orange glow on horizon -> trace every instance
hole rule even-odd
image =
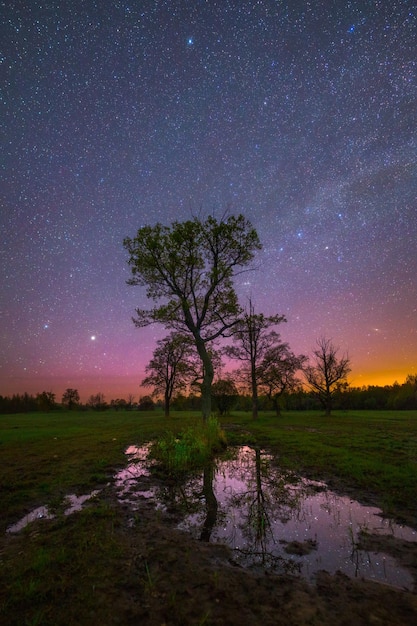
[[[150,394],[151,389],[139,386],[144,375],[140,375],[116,376],[107,375],[96,379],[92,377],[60,377],[52,378],[32,377],[10,380],[8,384],[4,380],[0,382],[0,394],[4,396],[27,393],[34,395],[43,391],[51,391],[56,394],[56,401],[60,403],[64,390],[69,387],[77,389],[84,404],[92,394],[103,393],[107,402],[119,398],[127,398],[131,393],[137,401],[139,397]],[[396,382],[402,385],[408,374],[417,374],[416,367],[407,369],[379,370],[380,371],[353,370],[348,377],[350,387],[358,388],[370,386],[391,386]]]
[[[411,368],[411,370],[384,370],[358,373],[352,372],[348,379],[351,387],[374,386],[390,386],[396,383],[403,384],[409,374],[416,374],[415,368]]]

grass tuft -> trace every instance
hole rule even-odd
[[[172,432],[168,432],[157,440],[151,447],[150,456],[156,460],[159,467],[171,474],[179,473],[192,470],[201,467],[218,451],[225,447],[226,443],[226,436],[219,423],[215,417],[210,417],[207,422],[197,421],[176,437]]]

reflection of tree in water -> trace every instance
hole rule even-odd
[[[191,477],[172,479],[161,485],[156,492],[156,499],[165,509],[170,516],[181,518],[185,515],[194,515],[198,513],[202,507],[200,496],[201,490],[201,476],[199,474]]]
[[[189,530],[201,528],[200,540],[209,542],[211,537],[212,532],[218,521],[218,504],[213,487],[213,482],[216,470],[214,460],[205,466],[203,473],[182,480],[178,480],[168,485],[161,486],[156,495],[157,499],[171,516],[181,519],[186,516],[190,526]]]
[[[213,488],[213,482],[215,471],[214,466],[214,462],[213,462],[205,467],[203,477],[203,491],[206,507],[206,515],[200,537],[201,541],[210,541],[211,534],[217,522],[218,504]]]
[[[229,500],[229,505],[240,511],[240,520],[239,527],[246,542],[246,547],[238,549],[242,556],[260,565],[283,566],[287,569],[292,564],[281,557],[274,555],[274,546],[277,540],[274,535],[273,522],[277,519],[284,523],[294,517],[300,511],[300,492],[290,488],[288,483],[289,477],[273,467],[268,456],[262,454],[259,448],[247,450],[236,459],[236,464],[230,474],[246,484],[247,489],[240,493],[232,494]]]
[[[244,563],[284,568],[298,568],[295,563],[276,555],[275,547],[280,538],[274,536],[274,521],[279,520],[282,524],[300,516],[302,492],[299,483],[295,483],[292,475],[283,472],[272,463],[272,457],[257,449],[246,447],[237,450],[235,456],[226,460],[219,460],[207,465],[202,473],[160,487],[157,498],[172,518],[181,523],[181,528],[188,530],[193,536],[207,542],[212,540],[216,528],[221,528],[222,524],[228,528],[230,534],[222,540],[232,545]],[[224,492],[216,494],[216,478],[221,475],[225,480]],[[217,480],[217,490],[221,481]]]

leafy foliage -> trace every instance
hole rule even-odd
[[[207,419],[211,411],[211,386],[214,375],[213,365],[207,346],[217,338],[228,335],[236,323],[241,311],[233,285],[233,277],[251,262],[256,250],[261,247],[257,233],[248,220],[242,215],[225,217],[219,221],[211,216],[203,221],[197,218],[183,222],[174,222],[171,227],[161,225],[145,226],[138,230],[135,238],[125,238],[124,245],[130,256],[128,261],[132,274],[128,284],[146,286],[148,298],[160,304],[151,309],[136,309],[137,316],[133,321],[139,328],[155,322],[161,323],[168,328],[191,335],[204,368],[202,391],[203,416]]]
[[[195,366],[194,362],[195,354],[195,348],[191,338],[189,336],[173,332],[168,336],[158,341],[152,359],[146,367],[147,376],[142,381],[142,386],[154,388],[152,395],[157,396],[162,394],[164,398],[165,415],[169,416],[170,403],[174,393],[178,393],[185,390],[189,382],[195,378]]]
[[[280,398],[286,392],[294,391],[300,383],[296,376],[297,372],[302,369],[306,358],[302,355],[296,356],[289,348],[288,343],[278,343],[267,350],[259,367],[258,374],[259,385],[261,389],[273,403],[277,415],[280,415]]]
[[[230,378],[223,378],[225,379],[220,379],[215,382],[212,387],[213,396],[219,413],[222,416],[228,413],[233,407],[238,396],[238,391],[234,381]]]
[[[62,404],[68,407],[68,409],[73,409],[75,408],[79,405],[80,401],[80,397],[77,389],[67,388],[62,397]]]

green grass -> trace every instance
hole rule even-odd
[[[69,493],[81,493],[105,483],[117,468],[126,462],[124,451],[128,445],[142,443],[162,436],[175,442],[178,437],[178,456],[184,451],[183,441],[198,440],[189,429],[201,420],[195,413],[177,412],[167,419],[158,411],[148,413],[107,411],[102,413],[75,412],[0,416],[0,494],[3,505],[3,527],[34,506],[55,501]],[[253,421],[249,413],[238,413],[222,419],[230,443],[256,443],[275,449],[283,465],[320,477],[337,479],[348,487],[372,492],[380,505],[390,512],[408,511],[417,517],[415,498],[417,491],[417,411],[398,412],[392,411],[353,411],[336,413],[328,419],[319,412],[285,412],[279,419],[272,413],[260,413],[258,421]]]
[[[132,546],[116,505],[106,498],[106,484],[118,468],[126,464],[125,450],[130,444],[138,445],[163,436],[169,441],[197,441],[201,423],[196,413],[174,413],[168,420],[158,411],[146,413],[109,411],[104,413],[78,412],[0,416],[0,497],[2,505],[0,551],[0,622],[12,625],[106,623],[109,610],[116,612],[123,597],[122,589],[139,586],[145,595],[154,593],[153,588],[159,582],[153,564],[141,561],[140,555],[132,554]],[[239,444],[254,443],[272,449],[283,468],[294,469],[313,477],[323,478],[355,494],[370,495],[387,512],[401,516],[417,528],[417,411],[401,412],[365,411],[338,413],[328,419],[318,412],[284,413],[279,419],[272,413],[261,413],[256,423],[248,413],[238,413],[221,419],[229,442]],[[67,517],[58,514],[55,519],[30,525],[17,535],[5,535],[6,528],[36,506],[49,505],[58,510],[63,498],[70,493],[82,494],[104,486],[102,494],[77,514]]]
[[[203,467],[210,459],[226,445],[226,436],[215,417],[211,417],[204,424],[200,418],[196,418],[191,425],[177,435],[170,431],[159,437],[153,444],[150,451],[150,456],[155,459],[162,470],[170,474],[176,474]]]
[[[259,444],[272,447],[277,453],[281,464],[316,477],[330,479],[347,488],[370,494],[387,513],[411,516],[417,521],[417,505],[415,495],[417,491],[417,411],[400,412],[390,411],[353,411],[337,413],[328,418],[317,412],[289,412],[276,419],[270,414],[261,414],[257,422],[253,422],[247,414],[234,415],[233,428],[238,422],[242,430],[248,430],[255,441]]]
[[[3,523],[9,523],[29,508],[56,500],[71,492],[80,493],[104,483],[126,461],[124,451],[128,445],[142,443],[164,435],[166,441],[175,442],[181,432],[176,453],[187,455],[185,443],[195,440],[198,449],[198,436],[194,436],[190,427],[201,421],[193,412],[180,412],[167,419],[158,411],[146,413],[108,411],[103,413],[75,412],[0,416],[0,450],[2,461],[0,469],[0,491],[4,511],[8,511]],[[282,464],[317,477],[337,479],[350,488],[372,492],[382,506],[391,512],[412,511],[416,516],[417,470],[417,411],[352,411],[344,413],[336,413],[328,419],[319,412],[284,413],[279,419],[272,413],[261,413],[257,421],[253,421],[249,413],[238,413],[222,419],[230,443],[256,443],[270,447],[276,451]]]
[[[162,413],[153,412],[146,414],[135,412],[110,411],[102,413],[76,411],[44,414],[38,413],[0,416],[0,495],[3,511],[7,511],[6,517],[2,516],[3,526],[0,522],[0,531],[11,518],[15,519],[38,504],[45,504],[69,493],[81,493],[105,483],[114,472],[114,468],[126,463],[124,451],[131,444],[140,444],[157,436],[164,430],[178,431],[189,423],[189,415],[179,414],[167,421],[163,418]]]

